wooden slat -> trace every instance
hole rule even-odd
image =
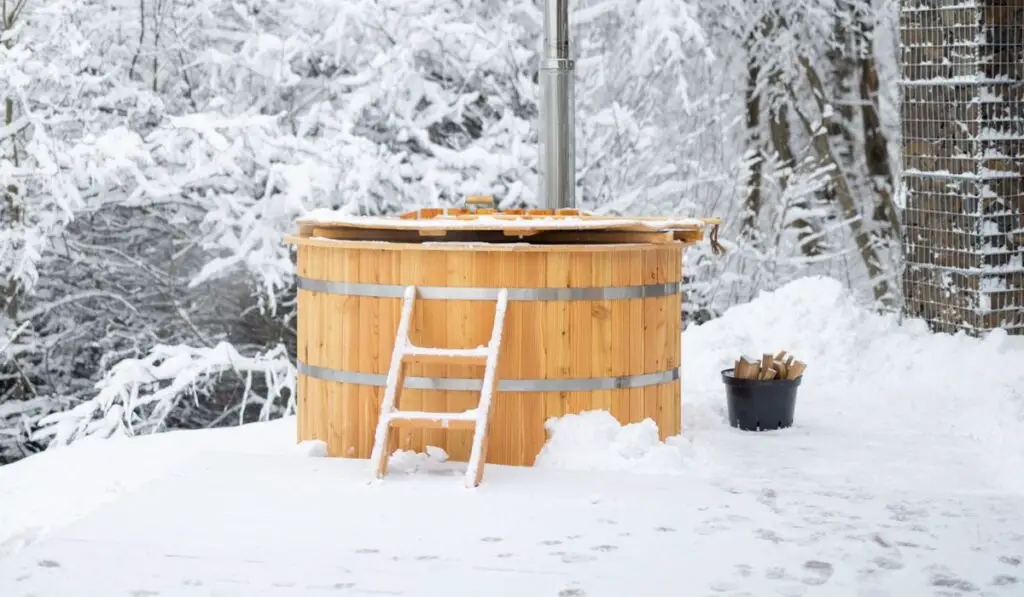
[[[356,358],[359,372],[374,373],[381,369],[381,359],[378,352],[380,347],[379,336],[381,324],[381,310],[385,305],[375,297],[358,297],[357,301],[359,318],[357,323],[359,343]],[[358,418],[356,452],[359,457],[369,457],[373,443],[379,406],[376,399],[377,392],[373,386],[359,386],[357,390],[358,402]],[[387,254],[382,251],[368,251],[355,252],[358,259],[359,281],[376,284],[381,282],[382,261]],[[385,355],[383,361],[389,361],[390,355]]]
[[[571,349],[569,301],[547,301],[542,305],[543,313],[543,337],[546,379],[563,379],[569,375],[572,365],[570,361]],[[569,288],[571,284],[571,273],[570,252],[541,254],[546,265],[546,288]],[[545,419],[564,415],[569,409],[569,392],[548,392],[543,395]]]
[[[547,371],[546,330],[544,329],[545,301],[529,301],[516,305],[520,314],[518,334],[518,347],[513,341],[508,348],[519,351],[520,376],[530,379],[546,379]],[[531,456],[539,453],[546,439],[544,431],[545,407],[542,397],[534,393],[520,394],[518,402],[519,412],[522,422],[524,460],[532,464]],[[547,264],[543,254],[531,253],[520,253],[517,262],[518,269],[516,283],[525,287],[544,287],[547,282]],[[506,325],[506,333],[511,339],[510,328]]]
[[[612,377],[615,362],[621,357],[613,342],[613,325],[612,314],[618,301],[604,300],[589,301],[591,316],[591,338],[589,351],[592,355],[592,367],[590,371],[591,377]],[[592,257],[591,270],[591,284],[596,287],[615,287],[612,254],[606,253],[593,253]],[[589,410],[597,410],[612,411],[612,395],[610,390],[596,390],[591,392],[585,408]],[[626,347],[620,347],[625,353]]]
[[[341,336],[350,339],[341,348],[341,360],[337,367],[343,370],[352,371],[358,370],[363,338],[360,335],[360,299],[355,296],[333,296],[334,301],[340,305]],[[348,384],[342,384],[340,401],[344,413],[341,427],[342,449],[344,453],[353,456],[358,455],[360,410],[359,401],[359,386]],[[332,280],[352,281],[360,279],[359,260],[360,252],[339,252],[335,254],[336,265],[334,271],[337,275]]]
[[[524,432],[520,423],[523,415],[522,408],[523,395],[515,392],[499,392],[494,398],[491,411],[493,416],[489,431],[490,449],[516,461],[525,460],[524,443]],[[521,342],[523,319],[522,302],[509,303],[506,313],[506,333],[503,343],[499,368],[499,379],[516,379],[522,377],[522,352],[516,348],[517,342]],[[517,263],[521,255],[513,253],[504,253],[494,260],[496,266],[490,286],[501,288],[517,287],[519,285]],[[493,320],[495,303],[488,301],[485,318],[479,324],[480,328],[490,331]]]
[[[569,306],[570,366],[570,376],[575,377],[593,377],[593,349],[581,351],[580,347],[592,347],[593,316],[590,301],[572,301]],[[570,278],[571,286],[577,288],[593,287],[593,266],[595,254],[583,253],[573,253],[570,257]],[[591,399],[590,392],[570,392],[569,407],[571,412],[579,413],[588,408]]]
[[[481,301],[446,301],[445,315],[447,323],[448,345],[454,348],[470,348],[483,343],[484,331],[477,329],[478,324],[472,317],[475,305]],[[473,274],[473,252],[464,251],[447,252],[445,285],[451,287],[469,287],[474,283]],[[464,461],[469,459],[472,438],[472,434],[464,431],[453,431],[446,434],[445,447],[450,459]],[[459,412],[476,407],[479,400],[479,392],[460,392],[450,391],[445,393],[446,412]],[[447,376],[453,378],[473,378],[482,379],[484,367],[450,364],[446,368]]]
[[[628,326],[630,331],[628,344],[630,348],[627,356],[629,373],[644,371],[646,346],[646,338],[645,299],[628,299]],[[629,267],[628,285],[633,286],[645,284],[648,279],[645,275],[646,257],[648,251],[628,253]],[[644,411],[644,388],[630,388],[628,398],[629,408],[627,421],[634,422],[642,420]]]

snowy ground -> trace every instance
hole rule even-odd
[[[171,433],[127,440],[94,441],[39,455],[0,470],[0,596],[282,595],[340,594],[574,596],[805,595],[840,596],[1023,595],[1024,586],[1024,341],[997,334],[984,340],[932,335],[916,322],[904,324],[857,309],[834,281],[807,278],[728,313],[726,317],[684,334],[684,434],[661,445],[648,424],[622,428],[600,412],[568,417],[556,423],[553,436],[535,469],[488,467],[483,486],[465,491],[451,465],[420,455],[400,454],[387,481],[370,484],[365,462],[307,457],[293,444],[294,420],[227,430]],[[792,430],[744,434],[726,426],[719,373],[739,352],[786,349],[809,361]]]

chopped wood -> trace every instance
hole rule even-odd
[[[484,195],[472,195],[466,198],[466,205],[493,205],[494,201],[492,196]]]
[[[799,361],[795,361],[790,367],[788,372],[787,379],[794,380],[798,378],[802,375],[806,368],[806,364]]]
[[[773,360],[773,356],[768,353],[764,353],[762,357],[760,364],[760,371],[758,379],[768,379],[766,376],[768,371],[772,368]]]
[[[742,355],[735,363],[732,376],[737,379],[760,380],[766,381],[771,380],[795,380],[801,377],[807,366],[804,362],[798,361],[786,351],[782,350],[775,354],[764,353],[759,360],[751,359]]]
[[[734,377],[738,379],[756,379],[759,373],[759,365],[755,362],[749,360],[742,356],[736,363],[733,374]]]

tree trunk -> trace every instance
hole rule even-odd
[[[835,100],[832,104],[836,116],[829,120],[828,131],[831,145],[839,163],[849,173],[858,162],[855,149],[856,141],[853,134],[857,112],[853,104],[855,95],[853,90],[858,68],[855,38],[849,33],[857,18],[855,9],[850,1],[839,0],[836,5],[836,12],[833,24],[833,40],[835,44],[826,54],[831,67],[833,96]],[[836,190],[831,185],[825,189],[825,199],[834,200]]]
[[[820,78],[806,58],[801,58],[800,62],[821,115],[822,125],[815,128],[809,118],[795,110],[812,142],[815,151],[824,165],[831,166],[830,176],[836,199],[842,208],[844,217],[853,234],[857,247],[866,267],[873,289],[875,299],[887,305],[894,299],[890,291],[890,281],[883,264],[883,260],[870,228],[866,226],[845,171],[836,156],[830,144],[825,115],[829,113],[831,108],[826,99],[824,87]],[[795,98],[795,92],[790,88],[791,93]]]
[[[867,169],[875,195],[873,220],[884,226],[878,228],[878,235],[889,242],[899,238],[901,227],[896,207],[893,200],[894,178],[891,165],[887,139],[882,129],[879,114],[878,77],[873,54],[872,27],[868,22],[861,22],[866,48],[860,62],[860,88],[861,110],[864,133]]]
[[[758,222],[762,204],[762,191],[761,187],[763,163],[763,152],[760,130],[760,122],[761,98],[757,87],[760,69],[755,53],[751,50],[748,60],[748,78],[746,92],[747,117],[746,121],[748,136],[748,152],[752,158],[747,184],[747,192],[741,234],[745,237],[752,240],[757,237]]]

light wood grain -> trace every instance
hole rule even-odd
[[[330,281],[463,287],[554,288],[628,286],[676,282],[680,279],[681,249],[680,245],[636,245],[603,253],[589,250],[553,252],[542,246],[520,251],[477,251],[464,248],[442,252],[413,245],[400,252],[381,243],[345,243],[337,245],[299,245],[297,267],[303,276]],[[501,380],[586,378],[655,373],[680,364],[680,296],[673,295],[639,299],[587,301],[510,301],[498,374]],[[596,409],[608,411],[623,424],[653,419],[662,438],[680,433],[679,381],[641,388],[594,391],[499,393],[494,398],[486,462],[495,464],[532,465],[546,438],[544,422],[549,418]],[[299,289],[298,357],[308,365],[383,375],[387,372],[400,312],[400,298],[346,297]],[[369,458],[383,389],[300,376],[298,387],[298,438],[326,440],[330,456]],[[486,343],[494,315],[494,301],[419,300],[409,335],[419,347],[472,348]],[[443,447],[453,460],[467,460],[471,433],[463,430],[395,428],[391,446],[422,452],[428,444]],[[457,413],[476,406],[479,393],[409,390],[402,393],[399,409]],[[411,363],[406,372],[411,376],[482,378],[483,366],[465,364]]]

